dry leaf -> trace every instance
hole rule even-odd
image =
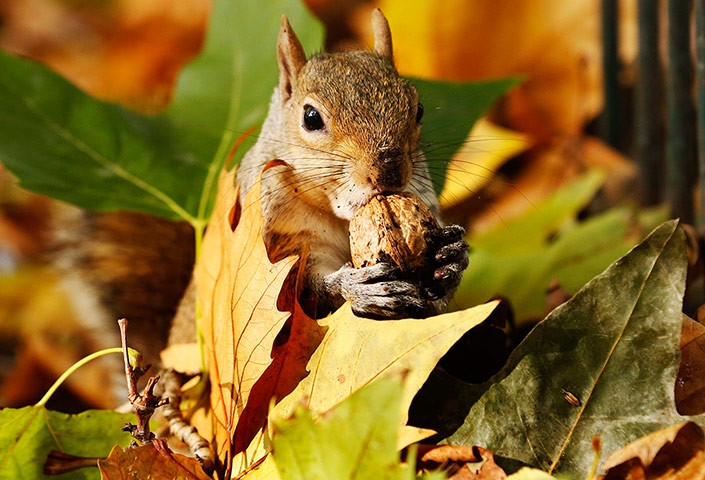
[[[236,453],[245,450],[258,432],[264,427],[270,399],[274,394],[271,384],[265,385],[273,360],[273,351],[276,339],[290,315],[277,309],[277,302],[285,280],[297,259],[293,256],[273,264],[268,259],[261,233],[263,223],[259,203],[259,188],[253,188],[242,211],[242,218],[236,223],[238,215],[237,192],[233,185],[233,176],[224,172],[220,180],[219,196],[203,246],[203,252],[195,273],[202,310],[202,330],[209,366],[211,382],[211,407],[214,415],[215,445],[217,455],[227,466]],[[313,321],[309,329],[314,338],[319,330]],[[297,330],[301,322],[293,322],[292,329]],[[241,465],[240,471],[249,465]]]
[[[678,471],[685,468],[689,472],[693,470],[702,471],[703,465],[703,453],[705,449],[705,433],[700,426],[692,422],[673,426],[650,434],[630,444],[609,456],[602,467],[607,473],[601,479],[608,480],[615,480],[629,478],[671,479],[676,478],[702,478],[682,476]]]
[[[453,446],[447,445],[433,446],[419,445],[417,468],[424,471],[442,470],[446,472],[450,480],[503,480],[507,478],[505,471],[495,463],[493,453],[485,448],[474,446]]]
[[[183,344],[174,344],[169,346],[160,352],[161,366],[167,369],[172,369],[178,372],[190,375],[194,375],[200,373],[201,363],[200,346],[196,343],[185,343]]]
[[[681,360],[675,386],[675,399],[678,412],[682,415],[698,415],[705,412],[705,326],[683,315],[683,322],[680,349],[681,347]]]
[[[107,458],[98,460],[98,464],[103,480],[123,480],[139,478],[154,478],[180,480],[208,480],[212,477],[205,474],[196,459],[179,454],[174,453],[168,448],[165,439],[157,439],[150,443],[136,447],[123,448],[116,446]]]
[[[290,415],[296,405],[304,403],[316,414],[321,414],[364,385],[381,375],[407,371],[403,408],[405,414],[412,399],[438,361],[462,335],[487,317],[495,307],[493,303],[427,320],[404,320],[383,322],[355,317],[348,303],[328,318],[316,321],[308,317],[297,302],[286,302],[285,298],[294,298],[293,279],[286,281],[297,259],[293,257],[272,264],[268,259],[261,232],[263,222],[259,202],[259,184],[249,192],[238,223],[237,193],[232,185],[232,176],[224,173],[221,177],[219,199],[204,241],[203,254],[195,273],[203,313],[202,326],[209,364],[212,389],[211,394],[217,453],[227,467],[234,459],[233,473],[245,471],[266,456],[269,450],[266,421],[272,398],[281,399],[272,414],[283,417]],[[407,444],[429,434],[410,428],[405,431],[400,443]],[[280,311],[277,306],[291,310],[293,314]]]

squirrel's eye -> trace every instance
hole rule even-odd
[[[423,117],[424,113],[424,108],[422,104],[420,103],[418,103],[417,107],[416,118],[416,122],[419,123],[420,123]]]
[[[324,123],[319,112],[312,106],[308,104],[304,106],[304,115],[303,120],[305,128],[309,131],[313,131],[320,130],[324,128]]]

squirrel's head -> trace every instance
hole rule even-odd
[[[386,18],[377,8],[372,17],[375,39],[373,52],[356,51],[318,54],[307,60],[301,44],[284,17],[278,43],[278,60],[280,72],[279,92],[287,141],[292,142],[289,153],[293,158],[284,158],[308,184],[310,192],[319,193],[323,190],[336,215],[348,219],[375,194],[400,191],[407,189],[417,170],[425,170],[425,161],[418,149],[420,128],[423,111],[415,88],[399,75],[393,64],[391,36]]]

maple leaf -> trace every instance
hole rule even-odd
[[[292,271],[298,259],[291,256],[275,263],[269,260],[262,237],[263,220],[260,207],[259,183],[248,192],[244,205],[239,206],[231,174],[224,172],[221,176],[218,200],[203,245],[203,252],[195,272],[202,313],[201,326],[209,364],[211,387],[211,403],[217,454],[227,469],[239,472],[255,467],[270,451],[267,422],[272,397],[280,401],[271,414],[286,417],[302,402],[316,415],[323,413],[363,386],[382,375],[405,371],[407,379],[403,396],[403,411],[407,413],[410,402],[439,360],[463,334],[486,319],[495,307],[494,303],[425,320],[412,319],[383,322],[356,317],[348,304],[319,322],[307,316],[296,300],[278,308],[284,298],[295,298]],[[406,445],[428,434],[409,428],[399,442]]]
[[[167,478],[175,480],[208,480],[210,477],[204,473],[200,465],[196,459],[172,452],[168,447],[164,439],[157,439],[152,442],[136,447],[122,448],[118,446],[114,447],[109,456],[105,459],[98,460],[98,465],[100,469],[102,478],[106,480],[118,480],[134,478]]]

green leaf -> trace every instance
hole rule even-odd
[[[400,465],[397,447],[397,437],[402,415],[402,378],[398,375],[382,377],[359,390],[318,418],[314,418],[310,411],[299,406],[291,418],[285,420],[272,418],[273,434],[272,441],[274,459],[281,478],[289,480],[324,480],[337,478],[356,479],[394,479],[405,480],[410,478],[408,470]]]
[[[42,407],[25,407],[20,409],[0,409],[0,479],[20,479],[57,478],[43,476],[42,468],[50,451],[54,450],[78,456],[89,457],[106,457],[116,444],[126,446],[131,440],[131,435],[120,430],[128,420],[134,422],[134,416],[107,411],[88,411],[74,416],[47,410]],[[71,478],[82,479],[95,479],[100,478],[97,468],[83,468],[72,473]]]
[[[418,89],[420,100],[426,108],[421,133],[421,145],[428,161],[436,193],[440,194],[444,185],[448,163],[454,154],[465,145],[466,138],[475,122],[482,116],[497,99],[509,89],[521,81],[514,77],[487,81],[471,82],[448,82],[425,80],[413,78],[409,81]]]
[[[205,223],[212,207],[217,175],[235,139],[248,128],[261,123],[276,79],[276,40],[282,12],[289,15],[304,44],[318,48],[322,38],[321,27],[297,0],[279,0],[263,6],[255,2],[219,0],[215,2],[211,25],[203,54],[183,71],[172,106],[163,114],[150,117],[136,114],[88,96],[42,65],[0,53],[0,159],[19,179],[26,188],[88,208],[102,211],[128,209],[196,223]]]
[[[568,302],[555,310],[535,328],[512,354],[502,372],[481,387],[466,386],[461,394],[469,398],[480,393],[479,399],[470,409],[464,424],[449,439],[451,443],[482,445],[500,455],[553,473],[562,472],[584,478],[594,458],[590,443],[593,437],[600,436],[605,455],[660,427],[683,421],[675,409],[673,388],[679,361],[682,298],[684,293],[686,268],[684,235],[673,220],[658,228],[641,244],[591,281]],[[582,402],[578,407],[565,400],[565,392],[571,393]]]
[[[282,14],[286,14],[305,46],[317,50],[322,42],[322,28],[298,0],[277,0],[263,5],[255,2],[218,0],[214,4],[211,24],[203,52],[181,73],[172,104],[163,114],[156,116],[140,115],[90,97],[47,68],[0,52],[0,159],[20,180],[23,187],[100,212],[124,209],[149,213],[172,219],[188,221],[195,226],[204,224],[212,208],[218,174],[237,139],[264,120],[270,95],[277,81],[276,40]],[[424,136],[436,187],[442,186],[447,161],[463,142],[473,123],[516,80],[506,80],[461,84],[416,80],[428,112]],[[238,160],[251,144],[251,139],[235,153]]]
[[[626,252],[641,239],[643,235],[667,218],[667,212],[661,210],[652,215],[636,216],[630,208],[618,208],[593,216],[582,222],[576,220],[578,214],[589,202],[602,184],[602,176],[595,172],[589,172],[534,206],[522,216],[504,223],[489,231],[469,236],[468,242],[471,246],[470,264],[454,299],[461,308],[480,303],[499,295],[511,301],[518,323],[542,317],[546,307],[546,290],[554,278],[568,293],[574,293],[593,277]]]

